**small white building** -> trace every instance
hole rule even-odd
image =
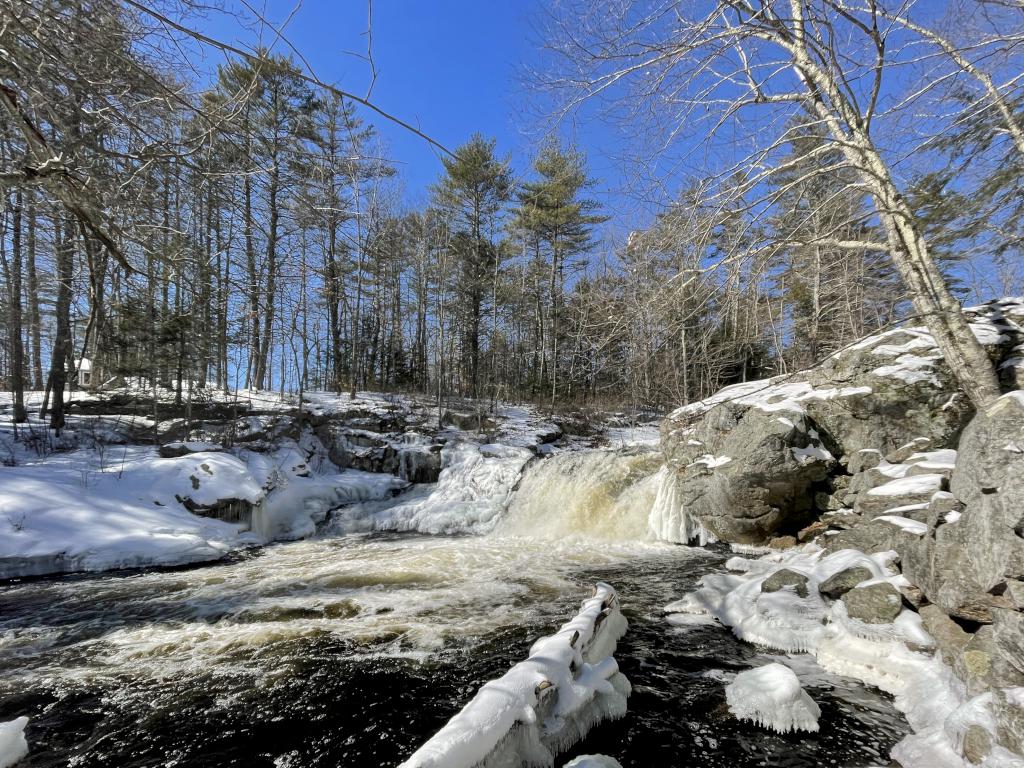
[[[82,358],[77,361],[76,370],[78,382],[79,386],[87,387],[91,385],[92,366],[90,358]]]

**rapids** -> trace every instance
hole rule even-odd
[[[616,585],[631,627],[615,655],[634,688],[625,719],[600,726],[564,756],[603,751],[627,765],[775,766],[868,765],[879,763],[907,729],[885,696],[788,658],[822,709],[821,733],[779,736],[731,720],[724,714],[724,683],[765,656],[708,622],[671,627],[661,608],[710,570],[720,569],[724,553],[648,541],[646,514],[657,491],[651,455],[565,454],[529,464],[493,533],[484,536],[325,532],[316,538],[273,546],[206,567],[32,579],[0,585],[0,721],[29,714],[27,766],[387,766],[402,761],[464,704],[478,687],[523,657],[534,639],[560,626],[599,579]]]

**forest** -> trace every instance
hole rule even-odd
[[[675,54],[707,64],[704,76],[678,75],[653,42],[674,33],[662,18],[609,8],[559,7],[548,32],[551,64],[535,87],[565,105],[589,91],[609,116],[639,133],[731,130],[760,109],[763,129],[732,141],[732,160],[675,176],[678,186],[642,229],[616,233],[591,191],[595,184],[585,153],[555,136],[540,144],[529,167],[513,168],[505,149],[481,132],[438,154],[441,161],[426,204],[416,208],[403,198],[401,173],[373,125],[380,115],[309,73],[293,50],[235,49],[194,31],[196,8],[151,10],[135,3],[4,0],[0,254],[3,273],[0,379],[8,391],[45,390],[53,424],[59,424],[66,387],[138,385],[173,390],[177,402],[235,388],[289,391],[371,389],[575,405],[621,403],[656,409],[700,399],[727,384],[805,368],[867,333],[917,311],[889,253],[895,225],[885,218],[888,195],[953,290],[971,296],[1005,295],[1021,289],[1022,165],[1021,98],[1013,2],[953,4],[933,28],[873,4],[820,3],[823,16],[836,15],[857,52],[837,52],[831,28],[819,27],[813,50],[824,75],[848,100],[823,116],[811,100],[820,84],[792,94],[742,4],[726,3],[750,29],[728,41],[717,33]],[[864,128],[887,177],[881,192],[864,179],[866,158],[851,158],[836,134]],[[190,45],[218,46],[224,61],[205,73],[180,61]],[[863,81],[883,69],[897,83],[880,88]],[[623,91],[617,81],[640,67],[648,74]],[[571,45],[582,34],[591,47]]]

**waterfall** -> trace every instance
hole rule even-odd
[[[660,464],[660,455],[655,453],[629,454],[605,450],[565,452],[528,465],[494,534],[501,536],[523,536],[556,540],[573,536],[623,541],[650,539],[648,517],[657,496],[657,468]]]

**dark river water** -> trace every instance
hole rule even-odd
[[[0,721],[29,715],[27,768],[50,766],[303,766],[391,767],[405,758],[471,698],[477,688],[525,656],[532,641],[568,620],[597,579],[616,586],[631,627],[615,655],[634,688],[626,718],[600,726],[562,758],[594,751],[614,756],[625,766],[863,766],[887,764],[889,749],[908,729],[885,695],[823,672],[806,658],[771,657],[793,666],[822,710],[820,733],[779,735],[733,720],[725,708],[724,685],[734,673],[766,661],[769,651],[738,643],[726,629],[702,623],[679,627],[667,624],[661,607],[688,591],[702,574],[721,567],[723,555],[667,545],[552,542],[494,538],[377,535],[330,537],[273,546],[231,562],[197,568],[41,579],[0,585]]]

